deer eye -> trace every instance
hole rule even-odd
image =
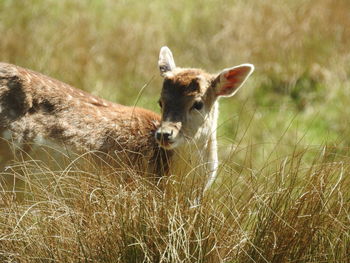
[[[195,109],[199,111],[200,110],[202,109],[204,105],[202,101],[198,101],[194,102],[194,103],[191,109]]]

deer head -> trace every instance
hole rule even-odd
[[[176,67],[171,50],[167,47],[161,47],[158,64],[161,75],[164,79],[163,86],[159,103],[161,110],[162,121],[160,126],[156,132],[155,137],[160,146],[166,149],[173,149],[187,141],[192,142],[209,135],[213,128],[209,125],[216,125],[216,123],[211,124],[211,120],[215,119],[214,106],[220,97],[230,97],[234,95],[254,70],[254,66],[250,64],[244,64],[223,70],[217,74],[210,74],[200,69],[184,68]]]

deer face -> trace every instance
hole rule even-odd
[[[165,75],[164,78],[163,86],[159,103],[162,113],[162,120],[161,125],[156,134],[156,139],[161,146],[169,149],[174,148],[186,141],[191,141],[199,134],[198,132],[203,125],[209,114],[215,98],[209,88],[211,84],[211,76],[199,70],[191,69],[178,69]]]
[[[155,135],[157,141],[163,148],[172,149],[186,142],[194,142],[202,136],[209,136],[211,132],[210,125],[210,120],[213,118],[212,113],[213,105],[220,96],[232,96],[238,89],[250,74],[253,70],[253,66],[249,64],[245,64],[237,67],[223,70],[220,74],[216,75],[209,74],[199,69],[187,69],[177,68],[173,59],[172,53],[167,47],[163,47],[160,52],[160,56],[158,64],[160,69],[161,74],[164,78],[163,86],[159,103],[161,110],[162,119],[161,124]]]

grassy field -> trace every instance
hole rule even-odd
[[[295,0],[175,1],[51,0],[1,0],[0,5],[0,60],[35,70],[112,101],[129,105],[137,105],[159,112],[157,105],[161,86],[157,63],[160,46],[170,46],[178,66],[199,67],[213,72],[242,63],[253,63],[256,67],[254,74],[236,96],[221,101],[219,130],[220,170],[215,186],[203,197],[201,206],[191,209],[188,204],[197,188],[181,176],[164,178],[164,189],[160,189],[151,182],[128,171],[112,173],[88,161],[77,162],[85,156],[62,156],[57,163],[56,156],[26,161],[17,160],[1,175],[20,183],[21,201],[12,192],[4,189],[0,192],[0,262],[225,262],[229,263],[254,262],[350,262],[350,155],[349,151],[350,95],[350,2],[346,0]],[[149,83],[138,101],[137,96],[145,83]]]

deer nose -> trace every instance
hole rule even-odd
[[[172,139],[173,131],[174,130],[169,131],[165,131],[159,130],[156,133],[156,139],[159,141],[168,141]]]

